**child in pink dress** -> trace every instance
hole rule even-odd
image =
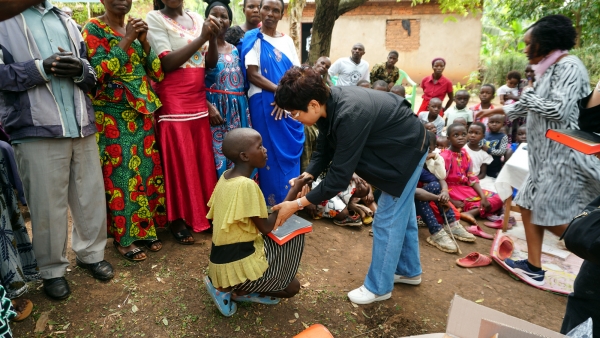
[[[500,210],[503,205],[502,201],[497,194],[480,188],[478,176],[472,172],[472,161],[466,150],[463,148],[467,141],[467,131],[463,124],[451,124],[447,129],[447,134],[450,145],[449,149],[442,151],[440,155],[444,158],[447,175],[446,181],[448,185],[450,198],[451,202],[458,208],[474,217],[479,216],[484,218]]]

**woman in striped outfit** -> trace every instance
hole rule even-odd
[[[505,114],[511,119],[527,116],[527,132],[529,159],[529,174],[515,201],[520,206],[524,224],[528,249],[528,259],[519,261],[507,259],[506,263],[513,271],[534,285],[543,286],[545,271],[541,269],[541,258],[544,230],[548,230],[558,236],[562,235],[568,224],[590,201],[600,194],[600,163],[597,158],[583,154],[546,138],[545,134],[548,129],[579,129],[578,122],[579,112],[577,101],[589,94],[590,86],[587,72],[580,59],[567,53],[575,44],[576,32],[570,19],[561,15],[551,15],[541,19],[532,25],[524,36],[525,52],[536,74],[535,86],[530,80],[529,84],[523,91],[521,98],[516,104],[483,111],[478,114],[478,118],[487,117],[498,113]]]

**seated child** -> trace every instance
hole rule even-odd
[[[506,80],[506,84],[502,86],[498,89],[498,94],[500,101],[501,105],[509,105],[514,103],[519,100],[519,90],[518,86],[519,86],[521,79],[521,74],[517,71],[510,71],[507,75]]]
[[[487,166],[492,163],[493,157],[482,149],[482,141],[485,135],[485,127],[483,123],[479,122],[474,122],[468,129],[468,141],[466,146],[464,147],[467,151],[473,163],[472,171],[478,178],[480,180],[484,179],[487,175]]]
[[[506,153],[508,146],[508,136],[501,130],[504,126],[505,118],[503,115],[497,114],[489,117],[488,126],[488,132],[486,132],[485,141],[481,148],[493,157],[492,164],[488,165],[487,172],[488,176],[496,178],[502,167],[505,160],[503,157]]]
[[[438,98],[432,98],[429,102],[428,107],[428,111],[421,112],[418,116],[421,121],[432,123],[436,126],[436,135],[441,137],[444,127],[445,123],[443,118],[439,116],[439,114],[442,108],[442,101]]]
[[[430,147],[424,168],[422,170],[415,195],[415,205],[417,214],[427,226],[431,236],[426,239],[427,242],[440,250],[444,252],[452,253],[457,252],[457,248],[447,232],[443,228],[443,224],[448,221],[449,228],[456,239],[467,242],[471,242],[475,241],[475,237],[464,229],[462,225],[457,220],[455,211],[449,204],[448,186],[445,180],[446,174],[444,160],[439,154],[433,152],[434,148],[435,134],[429,133],[430,137]],[[445,214],[445,219],[440,216],[441,211]]]
[[[401,85],[395,85],[390,89],[390,93],[391,92],[404,98],[406,95],[405,87]]]
[[[470,108],[473,112],[474,116],[474,121],[478,121],[486,125],[488,121],[487,117],[481,119],[477,117],[477,113],[485,109],[495,109],[491,102],[494,99],[496,90],[494,85],[490,84],[484,84],[480,89],[479,95],[480,103],[475,105]]]
[[[262,139],[259,133],[249,128],[238,128],[229,132],[223,142],[223,154],[234,163],[234,167],[226,171],[220,178],[208,203],[210,209],[206,218],[213,220],[212,246],[208,272],[204,282],[209,294],[223,315],[232,316],[238,308],[235,302],[254,302],[266,304],[277,304],[281,298],[290,298],[299,292],[300,282],[295,278],[304,247],[304,235],[298,235],[283,245],[279,245],[267,236],[274,228],[278,212],[268,215],[264,197],[258,185],[249,178],[255,168],[265,167],[267,159],[267,151],[262,145]],[[296,199],[306,182],[295,182],[285,200],[290,201]]]
[[[528,64],[525,70],[525,78],[521,80],[521,82],[519,86],[519,90],[522,91],[523,88],[529,85],[529,80],[532,80],[530,81],[535,82],[535,73],[533,69],[531,64]]]
[[[450,148],[443,151],[440,155],[444,158],[447,175],[446,180],[449,187],[449,191],[450,201],[463,212],[473,217],[479,216],[484,218],[502,209],[503,203],[499,196],[492,192],[482,189],[479,184],[479,180],[476,175],[472,172],[472,161],[466,149],[464,149],[467,139],[467,129],[461,124],[453,124],[448,127],[447,132],[450,144]]]
[[[438,136],[436,140],[436,152],[440,152],[448,148],[449,146],[449,144],[447,136]]]
[[[382,80],[378,80],[374,82],[372,89],[381,91],[388,92],[389,90],[389,88],[388,83]]]
[[[454,119],[454,123],[458,123],[462,124],[467,128],[468,128],[468,124],[465,118],[463,117],[458,117]]]
[[[523,125],[518,128],[516,138],[516,142],[512,143],[511,143],[510,147],[507,151],[506,155],[505,156],[507,162],[512,155],[517,149],[521,143],[527,143],[527,130],[526,125]]]
[[[431,132],[437,135],[437,127],[432,123],[430,122],[426,122],[428,123],[424,123],[424,126],[426,130]]]
[[[458,117],[462,117],[466,119],[467,123],[473,122],[473,112],[466,107],[470,98],[470,94],[465,90],[460,90],[456,92],[454,97],[455,105],[447,110],[444,114],[446,121],[446,125],[448,126],[454,123],[454,119]]]
[[[366,80],[360,80],[357,82],[357,86],[363,87],[366,88],[371,88],[371,86],[370,81]]]

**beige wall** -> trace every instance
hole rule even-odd
[[[388,53],[386,49],[386,19],[420,19],[420,49],[409,52],[400,52],[399,59],[397,66],[408,73],[415,82],[419,83],[423,77],[431,74],[431,60],[439,56],[446,59],[447,65],[444,75],[450,78],[454,83],[458,82],[465,83],[470,73],[478,68],[482,26],[480,17],[459,17],[457,22],[444,22],[445,15],[432,14],[428,15],[389,16],[367,15],[342,16],[336,21],[333,32],[330,58],[334,61],[341,57],[348,57],[353,43],[362,42],[365,46],[366,52],[363,58],[372,66],[377,63],[385,61]],[[289,35],[289,25],[287,16],[279,22],[278,29]],[[310,22],[313,18],[303,18],[303,22]]]

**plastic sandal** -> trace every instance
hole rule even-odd
[[[503,261],[506,259],[511,257],[514,249],[514,244],[511,238],[507,236],[503,236],[499,239],[498,252],[498,258]]]
[[[27,318],[31,313],[33,308],[33,304],[30,300],[26,299],[13,299],[12,301],[11,299],[12,306],[14,310],[17,314],[17,316],[12,319],[13,321],[18,322],[19,322]],[[22,300],[26,302],[25,308],[21,311],[22,312],[17,311],[17,303]]]
[[[215,289],[209,277],[205,276],[203,280],[207,290],[213,301],[216,305],[219,310],[223,315],[227,317],[231,317],[237,311],[237,307],[236,303],[231,300],[231,292],[222,292]]]
[[[491,228],[496,229],[502,229],[503,227],[502,220],[498,220],[500,221],[496,221],[492,222],[488,221],[484,222],[484,225]],[[510,229],[512,226],[509,224],[508,228]]]
[[[162,241],[159,239],[155,239],[157,240],[148,240],[144,241],[144,245],[149,251],[153,252],[157,252],[161,250],[162,248]],[[157,250],[153,250],[152,247],[154,243],[160,243],[161,245],[161,247]]]
[[[187,228],[184,229],[176,233],[171,230],[170,231],[173,236],[178,243],[184,245],[192,245],[196,242],[193,241],[189,242],[182,241],[185,239],[190,237],[194,238],[193,237],[190,232]]]
[[[492,235],[488,234],[481,229],[478,225],[474,225],[464,228],[470,233],[476,236],[486,239],[492,239],[494,238]]]
[[[234,301],[239,302],[250,302],[264,304],[269,305],[273,305],[278,304],[281,300],[280,298],[268,296],[262,296],[258,293],[251,293],[246,295],[240,296],[236,296],[234,295],[230,298]]]
[[[136,254],[140,253],[144,253],[144,252],[141,248],[137,247],[137,248],[131,250],[124,254],[121,253],[118,248],[120,245],[117,241],[113,240],[113,244],[115,247],[117,251],[121,256],[129,261],[133,262],[137,262],[146,260],[147,256],[143,258],[134,258]]]
[[[456,262],[457,265],[465,268],[469,268],[486,266],[491,264],[491,258],[485,255],[481,254],[477,252],[472,252],[465,257],[457,259]]]

